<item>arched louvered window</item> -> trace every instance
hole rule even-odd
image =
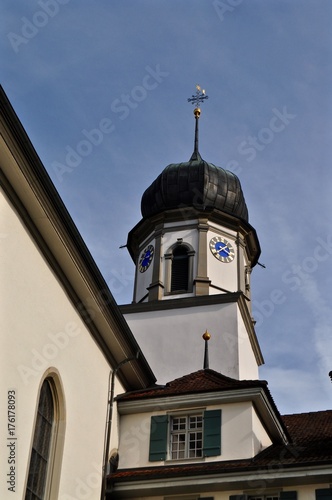
[[[171,281],[171,292],[182,291],[188,291],[189,263],[188,247],[181,245],[174,249],[173,254],[172,264]]]
[[[188,292],[192,292],[193,286],[193,267],[194,251],[190,244],[180,242],[182,243],[177,243],[171,247],[169,249],[165,255],[165,294],[174,294]]]
[[[46,379],[43,383],[40,394],[31,455],[28,476],[25,500],[43,500],[48,498],[47,489],[47,483],[50,477],[50,470],[52,466],[52,448],[54,447],[56,426],[56,420],[58,412],[56,408],[57,402],[55,398],[55,394],[52,380]]]

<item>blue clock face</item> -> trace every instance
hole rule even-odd
[[[216,258],[222,262],[226,263],[230,262],[234,259],[235,253],[233,248],[231,244],[225,239],[221,237],[217,236],[210,240],[209,246],[211,251],[215,258]]]
[[[150,265],[153,259],[154,249],[153,245],[148,245],[143,251],[140,257],[139,264],[139,271],[142,273],[146,271]]]

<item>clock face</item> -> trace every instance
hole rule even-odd
[[[230,262],[234,259],[235,253],[233,248],[231,244],[225,239],[218,236],[214,236],[210,241],[209,247],[211,251],[215,258],[216,258],[222,262],[226,263]]]
[[[143,251],[140,257],[139,264],[139,271],[142,273],[146,271],[149,267],[153,259],[154,249],[153,245],[148,245]]]

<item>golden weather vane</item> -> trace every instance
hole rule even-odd
[[[196,93],[191,96],[191,98],[188,98],[187,101],[190,102],[196,106],[194,110],[194,115],[198,118],[200,114],[200,109],[199,107],[200,103],[205,102],[203,101],[209,98],[206,94],[204,89],[202,90],[200,86],[201,85],[196,85]]]

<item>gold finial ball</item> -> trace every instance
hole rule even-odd
[[[200,108],[195,108],[193,114],[194,112],[195,117],[199,118],[201,113],[201,112]]]
[[[211,338],[211,334],[206,330],[204,334],[203,333],[202,337],[204,340],[209,340]]]

